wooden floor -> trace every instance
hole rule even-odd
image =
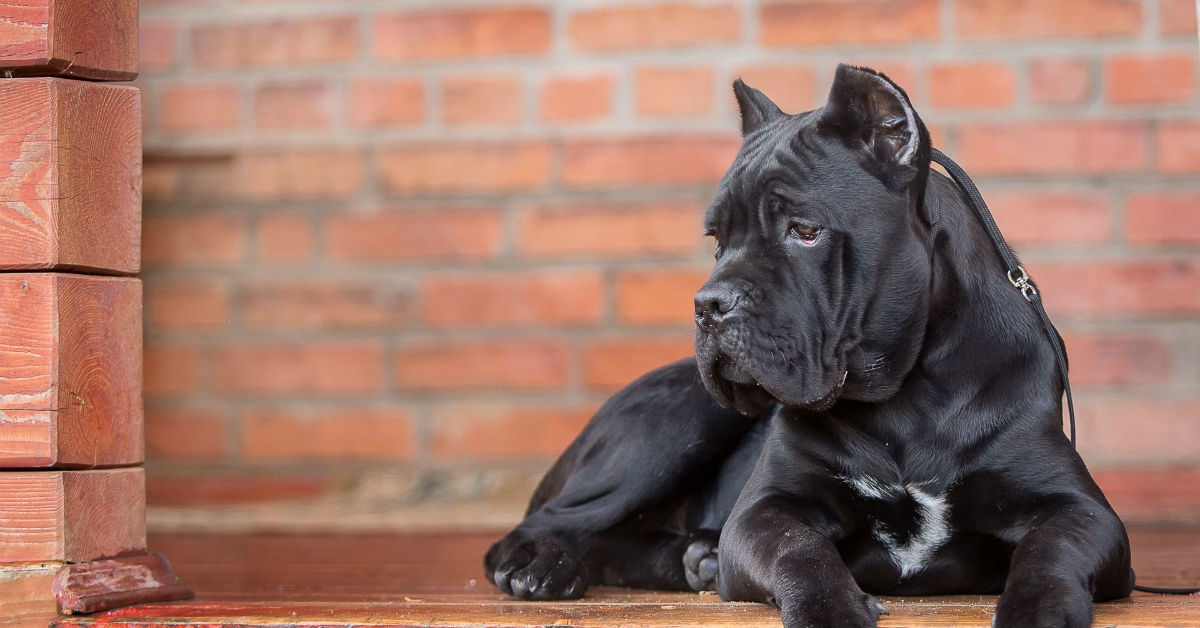
[[[230,535],[172,535],[151,537],[151,549],[164,552],[198,595],[196,601],[149,605],[59,621],[57,628],[202,626],[212,628],[305,626],[370,628],[375,626],[466,627],[568,626],[581,627],[708,627],[779,626],[778,613],[758,604],[724,603],[714,595],[645,592],[611,588],[593,588],[583,600],[572,602],[517,602],[499,593],[481,575],[481,555],[497,534]],[[1200,582],[1200,529],[1132,529],[1135,568],[1141,582],[1166,586]],[[996,598],[988,596],[882,599],[892,614],[881,617],[880,626],[989,626]],[[1130,599],[1097,606],[1096,626],[1200,626],[1200,597],[1139,594]]]

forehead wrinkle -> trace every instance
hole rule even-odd
[[[714,226],[729,219],[727,206],[736,201],[751,202],[754,195],[773,179],[782,179],[794,185],[803,186],[809,181],[809,174],[814,170],[817,161],[826,156],[820,142],[812,141],[816,129],[812,123],[815,111],[801,114],[783,117],[743,138],[739,153],[720,184],[716,197],[705,213],[705,226]],[[755,204],[751,209],[757,216],[761,225],[766,225],[767,217]]]

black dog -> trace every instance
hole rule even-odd
[[[870,70],[840,66],[826,106],[800,115],[786,115],[759,91],[737,82],[733,85],[742,114],[743,144],[704,220],[717,245],[713,275],[696,296],[696,359],[670,364],[639,379],[607,403],[544,478],[521,525],[490,549],[485,562],[488,577],[501,589],[523,599],[579,598],[590,583],[665,589],[716,589],[724,599],[767,602],[781,609],[785,626],[873,626],[883,609],[869,593],[908,595],[1001,592],[996,627],[1089,626],[1093,601],[1128,596],[1133,582],[1127,533],[1061,430],[1063,385],[1038,316],[1011,285],[987,235],[953,183],[930,169],[930,137],[903,90]]]

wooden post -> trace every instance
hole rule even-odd
[[[137,76],[137,0],[0,0],[0,272],[0,394],[0,609],[0,626],[45,626],[58,613],[91,612],[133,603],[189,597],[160,555],[146,552],[145,497],[142,397],[142,292],[139,278],[141,210],[141,103],[137,87],[78,80],[128,80]]]

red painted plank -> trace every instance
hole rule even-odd
[[[136,464],[143,461],[141,287],[139,279],[52,273],[0,273],[0,468],[57,467],[84,468]]]
[[[139,88],[127,85],[110,85],[52,78],[0,79],[0,270],[70,269],[132,275],[140,269],[141,192],[141,108]]]
[[[32,626],[45,626],[57,617],[55,601],[51,589],[52,582],[61,564],[56,562],[40,562],[34,563],[0,564],[0,628],[28,628]]]
[[[7,69],[18,75],[60,75],[99,80],[131,80],[138,75],[138,1],[131,0],[0,0],[0,69]]]
[[[144,497],[144,472],[140,467],[107,470],[0,472],[0,562],[66,561],[81,562],[142,552],[145,548]]]
[[[53,582],[52,589],[60,611],[67,614],[96,612],[136,604],[191,599],[194,593],[178,580],[164,557],[156,552],[134,556],[65,565],[60,569]]]

